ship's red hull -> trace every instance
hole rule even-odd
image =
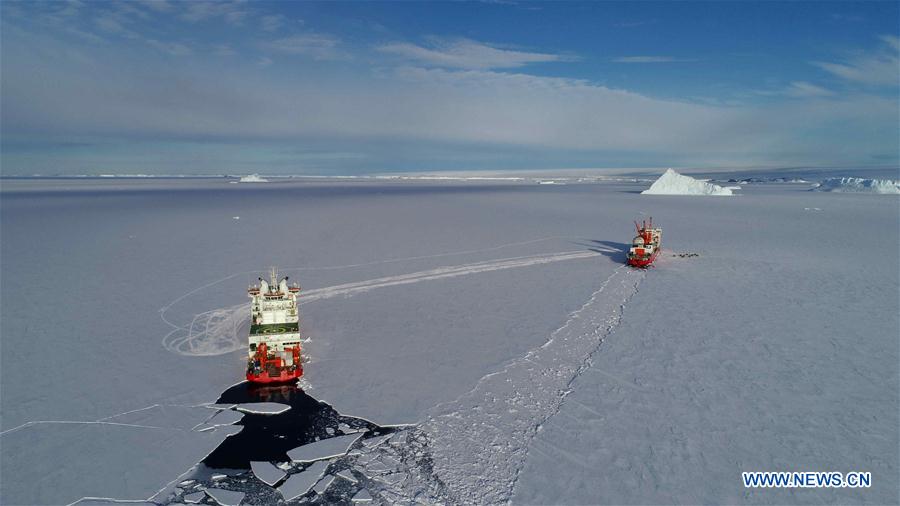
[[[649,257],[644,259],[638,258],[628,258],[627,263],[633,267],[644,268],[648,266],[653,263],[659,254],[660,248],[657,248]]]
[[[245,378],[252,383],[265,384],[283,383],[295,381],[301,377],[303,373],[303,368],[301,366],[294,369],[284,368],[278,371],[279,375],[270,375],[269,371],[263,370],[258,375],[248,371]]]

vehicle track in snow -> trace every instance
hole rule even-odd
[[[308,290],[301,293],[299,305],[340,296],[350,297],[377,289],[507,269],[527,267],[564,261],[584,259],[600,256],[596,251],[575,250],[543,255],[520,256],[453,266],[444,266],[428,270]],[[162,345],[168,350],[181,355],[207,356],[225,354],[244,347],[246,330],[249,320],[249,302],[230,307],[203,312],[195,316],[189,324],[181,326],[166,321],[175,328],[163,338]]]

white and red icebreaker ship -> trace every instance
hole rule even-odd
[[[288,276],[278,280],[277,271],[272,267],[270,281],[259,278],[259,284],[248,287],[248,294],[251,299],[251,321],[246,379],[254,383],[282,383],[292,381],[302,376],[303,372],[301,353],[301,336],[299,326],[299,313],[297,299],[300,289],[299,284],[288,285]]]
[[[652,263],[657,257],[661,248],[661,237],[662,233],[661,228],[653,228],[652,216],[649,221],[643,221],[639,224],[635,222],[637,233],[627,254],[627,263],[632,266],[641,268],[646,267]]]

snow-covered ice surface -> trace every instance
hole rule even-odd
[[[841,192],[864,193],[885,194],[900,195],[900,180],[880,179],[871,179],[851,177],[837,177],[826,179],[812,188],[813,191],[830,192]]]
[[[628,306],[622,323],[577,381],[558,416],[545,424],[532,445],[512,502],[529,504],[550,502],[640,504],[681,503],[703,504],[898,503],[898,199],[873,199],[860,195],[826,195],[808,200],[793,191],[753,191],[716,209],[716,219],[703,217],[711,208],[686,201],[659,201],[654,212],[663,224],[670,250],[689,247],[702,256],[683,262],[664,255]],[[837,471],[871,471],[874,485],[869,489],[743,489],[739,473],[758,470]],[[877,232],[884,255],[873,259],[866,250]],[[814,205],[821,213],[801,213]]]
[[[251,444],[266,426],[310,411],[239,415],[232,407],[246,401],[220,396],[243,378],[246,286],[272,264],[301,283],[307,372],[301,384],[330,421],[314,431],[321,438],[363,431],[346,453],[323,461],[323,487],[303,495],[311,503],[344,502],[367,493],[377,502],[512,501],[516,503],[898,503],[898,229],[899,199],[852,194],[807,192],[804,185],[753,184],[736,199],[675,199],[638,194],[643,182],[547,185],[524,181],[338,182],[276,181],[263,185],[230,185],[225,181],[3,181],[0,196],[0,259],[2,282],[0,409],[0,504],[61,504],[88,497],[176,502],[213,487],[244,493],[248,503],[279,496],[250,472],[250,461],[274,462],[290,477],[304,474],[308,464],[290,463],[286,452],[297,446],[275,429],[268,450]],[[857,470],[873,472],[872,489],[747,490],[740,483],[741,470]],[[647,272],[621,268],[633,219],[648,215],[664,229],[663,254]],[[61,291],[48,318],[44,286]],[[377,436],[378,427],[361,419],[383,424],[413,424]],[[44,372],[37,375],[29,355],[41,348]],[[873,236],[884,258],[866,257]],[[272,244],[261,259],[258,243]]]
[[[740,187],[724,187],[704,181],[699,180],[692,177],[680,174],[672,169],[667,169],[649,188],[641,192],[641,194],[648,195],[691,195],[714,196],[728,196],[733,195],[732,189],[740,189]]]

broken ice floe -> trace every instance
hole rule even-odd
[[[260,462],[254,461],[250,463],[253,474],[262,481],[268,485],[273,486],[286,476],[286,473],[282,470],[268,462]]]
[[[205,497],[205,493],[203,491],[187,494],[183,497],[183,501],[187,503],[194,504],[200,503],[203,499]]]
[[[318,494],[322,494],[328,489],[331,484],[335,479],[335,476],[331,475],[327,475],[316,484],[312,489]]]
[[[340,436],[326,439],[298,447],[288,452],[288,456],[295,462],[308,462],[336,457],[347,453],[354,442],[362,436],[357,434],[350,434],[352,435]]]
[[[249,403],[237,405],[236,409],[245,413],[259,414],[264,415],[274,415],[284,413],[292,408],[288,405],[271,402],[262,402],[258,403]]]
[[[352,502],[358,503],[367,502],[372,502],[372,495],[365,489],[363,489],[358,492],[352,497]]]
[[[357,483],[358,481],[349,470],[344,470],[339,472],[338,472],[336,476],[343,478],[351,482],[352,483]]]
[[[320,461],[314,463],[303,471],[299,473],[291,475],[278,489],[286,501],[291,501],[305,494],[319,481],[328,465],[327,461]]]
[[[242,492],[240,492],[222,489],[206,489],[205,493],[218,504],[222,506],[238,506],[246,495]]]

